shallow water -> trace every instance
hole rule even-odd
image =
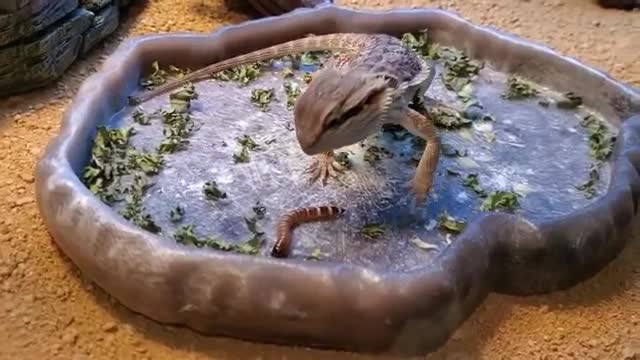
[[[440,131],[442,142],[467,153],[464,157],[441,156],[434,184],[424,209],[417,210],[410,205],[409,182],[414,174],[416,153],[410,137],[401,141],[395,140],[390,132],[381,132],[367,141],[338,150],[349,152],[353,168],[340,178],[344,184],[331,181],[324,187],[319,184],[309,186],[303,173],[311,160],[298,147],[292,125],[293,113],[287,109],[282,77],[279,72],[265,72],[259,79],[244,86],[231,82],[208,80],[195,84],[200,97],[193,101],[191,114],[197,125],[186,150],[165,156],[165,166],[158,176],[153,177],[154,186],[147,191],[144,202],[153,219],[163,230],[160,235],[173,242],[172,233],[182,224],[195,224],[197,235],[215,235],[229,241],[243,241],[249,236],[244,220],[258,201],[267,209],[266,217],[258,223],[269,240],[260,253],[267,256],[275,236],[275,225],[280,215],[298,207],[330,204],[344,207],[349,211],[341,218],[331,222],[305,224],[295,230],[291,257],[304,258],[319,249],[329,260],[397,271],[409,271],[423,266],[456,236],[443,233],[435,224],[443,211],[466,222],[478,213],[482,199],[462,184],[465,174],[476,173],[485,191],[514,190],[522,195],[517,213],[534,222],[553,219],[585,206],[596,199],[588,199],[574,187],[587,179],[591,160],[586,131],[578,124],[586,110],[563,110],[540,106],[537,99],[512,101],[501,98],[507,77],[486,65],[474,83],[474,95],[496,121],[476,120],[469,129]],[[162,123],[157,119],[149,126],[134,124],[130,116],[132,108],[114,118],[120,126],[133,126],[138,130],[131,142],[139,149],[153,150],[162,139]],[[241,149],[234,138],[247,134],[265,149],[250,153],[250,163],[234,165],[233,154]],[[259,111],[249,100],[253,88],[275,88],[276,96],[268,112]],[[445,88],[437,75],[427,94],[450,105],[461,106],[454,94]],[[206,181],[215,181],[229,196],[215,204],[203,198],[202,187]],[[362,159],[369,145],[383,146],[392,153],[373,167]],[[358,234],[366,223],[382,223],[387,231],[374,241]],[[151,113],[167,103],[166,94],[141,105],[144,112]],[[183,221],[176,226],[170,222],[169,213],[178,204],[186,209]],[[602,194],[608,185],[610,167],[605,163],[597,191]],[[411,240],[417,238],[438,247],[432,250],[419,249]],[[300,72],[296,72],[294,81],[304,88]],[[453,177],[448,170],[462,174]]]

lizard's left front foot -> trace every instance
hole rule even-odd
[[[341,164],[336,161],[333,155],[333,152],[326,152],[328,153],[323,153],[315,157],[313,164],[308,167],[304,172],[311,174],[308,181],[310,185],[319,180],[321,181],[323,185],[326,185],[328,179],[337,177],[339,172],[343,172],[344,168]]]

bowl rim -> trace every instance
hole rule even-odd
[[[617,256],[627,241],[629,229],[637,212],[640,187],[640,95],[630,87],[597,70],[539,44],[488,27],[476,25],[450,12],[434,9],[353,10],[333,5],[314,9],[298,9],[286,14],[227,26],[209,34],[179,33],[134,37],[122,43],[95,74],[86,79],[64,115],[60,131],[48,144],[36,168],[36,199],[40,213],[56,243],[81,271],[128,308],[160,322],[183,325],[203,333],[259,341],[366,352],[423,353],[438,348],[484,299],[490,291],[522,295],[547,292],[568,288],[592,276]],[[501,71],[517,73],[566,92],[562,77],[553,78],[545,73],[563,73],[595,92],[585,95],[584,103],[600,109],[620,130],[612,158],[612,176],[607,192],[586,207],[552,221],[536,223],[508,213],[482,213],[471,219],[453,244],[442,250],[427,267],[407,273],[378,271],[355,265],[257,257],[212,251],[197,251],[173,244],[133,226],[88,191],[77,175],[89,157],[85,150],[94,137],[96,124],[124,108],[144,67],[154,60],[177,65],[200,66],[312,33],[358,32],[398,34],[427,28],[439,43],[456,46],[473,57],[491,59]]]

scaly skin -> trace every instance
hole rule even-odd
[[[307,88],[298,98],[294,111],[294,119],[297,139],[304,153],[314,156],[314,162],[308,169],[311,181],[321,180],[324,184],[328,178],[335,177],[342,167],[333,159],[335,149],[354,144],[379,131],[383,124],[399,124],[414,134],[425,139],[427,144],[414,176],[412,187],[418,203],[423,202],[431,188],[439,156],[439,140],[435,127],[426,117],[408,108],[416,93],[423,97],[434,77],[435,70],[397,38],[381,34],[366,34],[341,33],[308,37],[287,42],[222,61],[193,72],[176,81],[164,85],[133,98],[133,102],[139,103],[176,87],[234,67],[308,51],[328,50],[338,54],[316,73]]]

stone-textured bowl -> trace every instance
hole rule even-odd
[[[38,207],[56,243],[86,275],[127,307],[160,322],[185,325],[200,332],[266,342],[369,352],[416,354],[431,351],[440,346],[485,298],[490,291],[521,295],[547,292],[567,288],[595,274],[616,256],[624,246],[637,209],[640,186],[640,95],[606,75],[546,48],[488,28],[476,26],[450,13],[436,10],[353,11],[331,6],[317,9],[301,9],[288,14],[227,27],[212,34],[181,34],[139,37],[126,42],[105,62],[100,71],[86,80],[66,114],[59,134],[51,141],[37,167],[36,186]],[[406,273],[374,270],[355,265],[275,259],[209,251],[196,251],[167,242],[130,224],[89,192],[78,177],[87,161],[96,127],[124,108],[143,70],[154,60],[194,68],[311,33],[356,32],[399,34],[426,28],[434,41],[463,50],[473,57],[490,61],[498,71],[518,73],[558,91],[575,91],[583,95],[585,105],[596,109],[620,130],[613,155],[611,177],[606,193],[587,206],[560,218],[534,223],[519,216],[502,213],[481,214],[471,220],[456,241],[438,254],[428,266]]]

